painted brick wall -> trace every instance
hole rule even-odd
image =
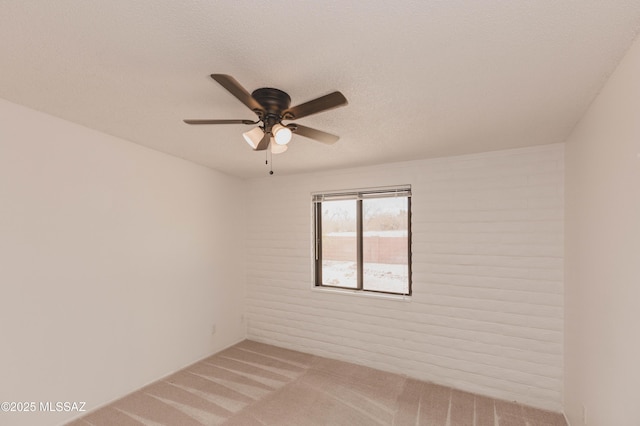
[[[256,212],[256,220],[248,223],[246,310],[248,338],[357,363],[499,398],[513,400],[556,411],[562,410],[563,334],[563,144],[536,147],[456,157],[388,164],[382,166],[250,180],[248,185],[249,211]],[[405,301],[312,289],[312,192],[393,185],[412,184],[412,216],[413,296]]]

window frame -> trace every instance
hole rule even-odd
[[[411,185],[399,185],[397,186],[338,191],[326,191],[312,193],[313,219],[313,284],[315,288],[338,290],[347,290],[351,293],[376,294],[398,296],[412,296],[412,231],[411,227],[412,217],[411,203],[412,205]],[[407,199],[407,251],[408,285],[407,292],[399,292],[365,289],[363,281],[364,275],[364,254],[363,245],[364,241],[363,222],[363,201],[367,199],[387,198],[385,197],[403,197]],[[322,284],[322,202],[335,200],[356,200],[356,257],[357,273],[356,288]]]

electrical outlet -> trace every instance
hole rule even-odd
[[[217,325],[215,324],[213,324],[211,328],[211,334],[214,335],[216,333],[217,329]]]

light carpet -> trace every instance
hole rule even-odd
[[[567,426],[563,415],[469,393],[354,364],[311,355],[256,342],[247,340],[205,359],[68,424],[70,426],[150,426],[165,425],[174,426],[231,425],[254,426],[312,426],[321,425],[370,426],[382,425],[469,426]]]

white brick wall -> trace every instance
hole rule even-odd
[[[538,147],[293,176],[272,176],[249,181],[249,217],[247,245],[247,321],[249,338],[299,350],[358,363],[503,399],[513,400],[556,411],[562,411],[563,322],[563,144]],[[344,294],[312,289],[312,235],[311,192],[394,185],[412,184],[413,276],[413,296],[407,301]]]

